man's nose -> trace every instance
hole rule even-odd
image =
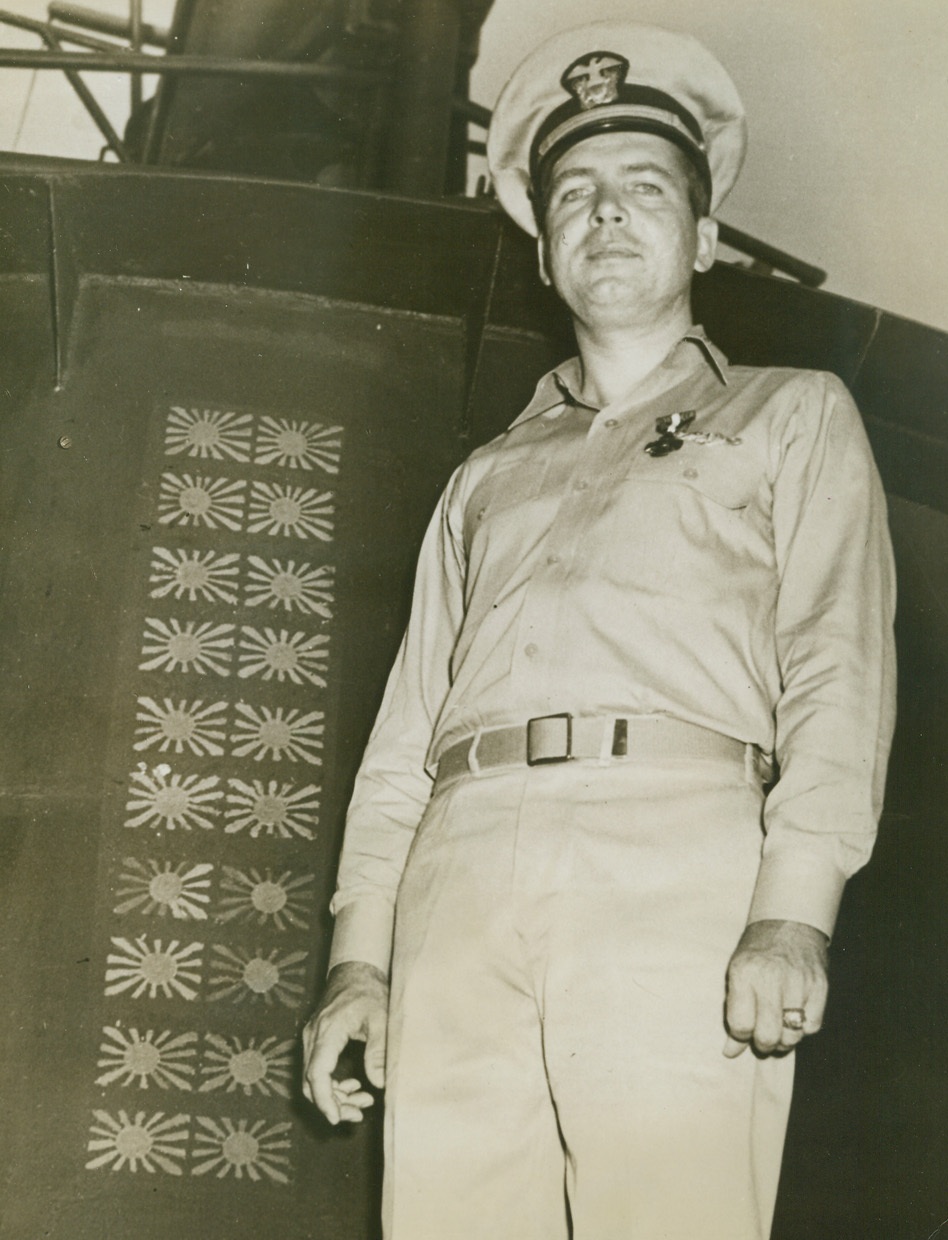
[[[603,188],[598,193],[593,205],[593,219],[597,224],[618,223],[625,222],[628,218],[628,212],[620,196],[610,188]]]

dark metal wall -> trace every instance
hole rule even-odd
[[[304,7],[294,0],[178,0],[168,42],[169,55],[239,58],[246,62],[307,62],[326,71],[319,79],[305,80],[285,73],[232,75],[173,74],[163,77],[154,97],[135,110],[125,135],[131,157],[149,164],[192,169],[210,169],[433,197],[463,191],[466,179],[468,124],[452,110],[452,98],[466,99],[481,28],[493,0],[319,0]]]
[[[7,1118],[0,1140],[2,1239],[118,1240],[165,1236],[258,1237],[276,1225],[287,1240],[373,1236],[378,1184],[377,1116],[360,1133],[330,1133],[299,1100],[296,1037],[325,966],[328,901],[348,790],[403,621],[415,549],[439,488],[456,460],[515,417],[539,374],[570,350],[568,327],[556,303],[535,284],[532,248],[487,207],[440,205],[226,178],[13,166],[0,174],[0,705],[2,1088]],[[945,336],[839,299],[718,267],[696,290],[698,316],[734,360],[828,367],[852,384],[864,412],[890,495],[900,574],[901,715],[885,828],[875,863],[852,884],[835,944],[836,986],[827,1030],[803,1050],[775,1238],[916,1240],[948,1216],[944,1178],[948,1071],[939,1047],[945,1012],[943,927],[948,501]],[[288,787],[299,811],[283,835],[255,803]],[[261,743],[264,720],[301,724],[296,746]],[[281,573],[303,591],[288,601],[270,588]],[[180,739],[187,715],[200,743]]]

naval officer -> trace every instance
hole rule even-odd
[[[791,1090],[794,1046],[819,1029],[826,999],[828,945],[845,880],[868,859],[878,818],[893,720],[893,574],[883,495],[859,417],[844,386],[829,373],[733,366],[691,319],[690,281],[715,261],[716,212],[743,163],[746,119],[734,84],[716,59],[690,37],[625,22],[604,22],[554,36],[523,62],[501,95],[488,137],[488,159],[501,206],[538,241],[539,273],[571,310],[579,354],[547,375],[509,431],[475,452],[451,479],[422,546],[410,620],[354,790],[333,906],[336,922],[327,992],[304,1033],[307,1093],[333,1123],[359,1119],[371,1096],[358,1081],[333,1079],[339,1053],[351,1038],[366,1041],[366,1075],[386,1096],[384,1232],[392,1240],[764,1240],[770,1229]]]

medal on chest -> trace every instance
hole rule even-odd
[[[659,437],[645,445],[644,452],[653,457],[662,457],[680,449],[686,441],[704,446],[739,445],[742,440],[738,437],[730,437],[718,432],[688,430],[696,418],[696,410],[688,410],[660,417],[656,420],[655,429]]]

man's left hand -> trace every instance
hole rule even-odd
[[[728,1033],[724,1054],[730,1058],[736,1057],[750,1045],[763,1055],[791,1050],[804,1036],[817,1032],[821,1027],[827,996],[828,939],[814,927],[796,921],[764,920],[748,925],[730,961],[727,978],[726,1021]]]

